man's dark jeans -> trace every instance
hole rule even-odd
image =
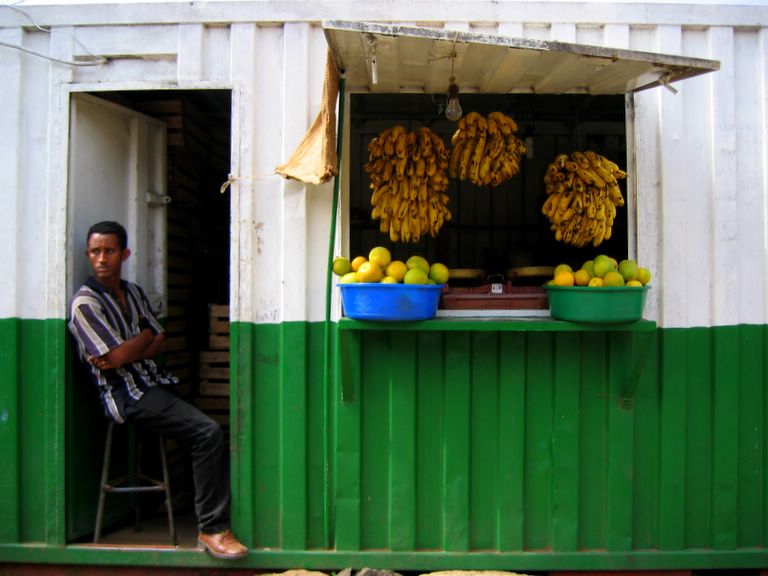
[[[148,390],[137,403],[125,409],[127,419],[174,439],[180,446],[190,451],[195,489],[195,507],[200,531],[207,533],[220,532],[229,528],[230,485],[228,447],[224,433],[219,424],[198,409],[162,387],[157,386]]]

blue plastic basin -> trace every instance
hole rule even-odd
[[[404,321],[427,320],[435,317],[443,285],[386,284],[376,283],[352,283],[340,285],[345,316],[353,319],[375,321]]]

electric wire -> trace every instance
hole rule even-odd
[[[2,46],[13,49],[60,64],[72,66],[93,66],[102,65],[108,63],[108,59],[104,57],[95,55],[73,34],[69,34],[72,38],[93,60],[66,60],[57,58],[25,47],[21,45],[11,43],[0,40],[0,46]],[[11,4],[2,3],[0,7],[8,8],[17,12],[26,17],[37,30],[50,34],[52,32],[51,28],[47,28],[39,25],[30,14],[17,6],[24,0],[19,1]]]

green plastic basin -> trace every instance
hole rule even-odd
[[[623,323],[632,322],[642,319],[649,286],[637,287],[590,287],[580,286],[568,287],[546,285],[551,315],[554,319],[590,323]]]

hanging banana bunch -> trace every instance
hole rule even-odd
[[[398,125],[385,130],[368,144],[369,160],[363,167],[370,177],[372,218],[379,221],[379,228],[382,233],[389,235],[391,241],[415,243],[428,234],[433,237],[437,236],[443,224],[451,219],[451,213],[448,207],[449,197],[445,192],[449,183],[446,173],[448,162],[448,154],[443,140],[426,126],[409,133],[403,125]]]
[[[590,243],[595,247],[611,237],[613,221],[616,215],[616,208],[623,206],[625,202],[617,181],[626,178],[627,174],[618,165],[593,151],[574,151],[571,155],[561,154],[550,164],[544,177],[547,197],[542,207],[542,212],[549,220],[557,240],[576,247],[583,247]]]
[[[526,150],[524,142],[515,135],[518,129],[516,122],[510,117],[500,112],[496,111],[490,113],[487,118],[476,112],[471,112],[459,119],[457,129],[452,138],[452,146],[450,154],[448,174],[452,179],[467,180],[478,186],[490,186],[495,187],[518,174],[520,170],[520,160]]]

